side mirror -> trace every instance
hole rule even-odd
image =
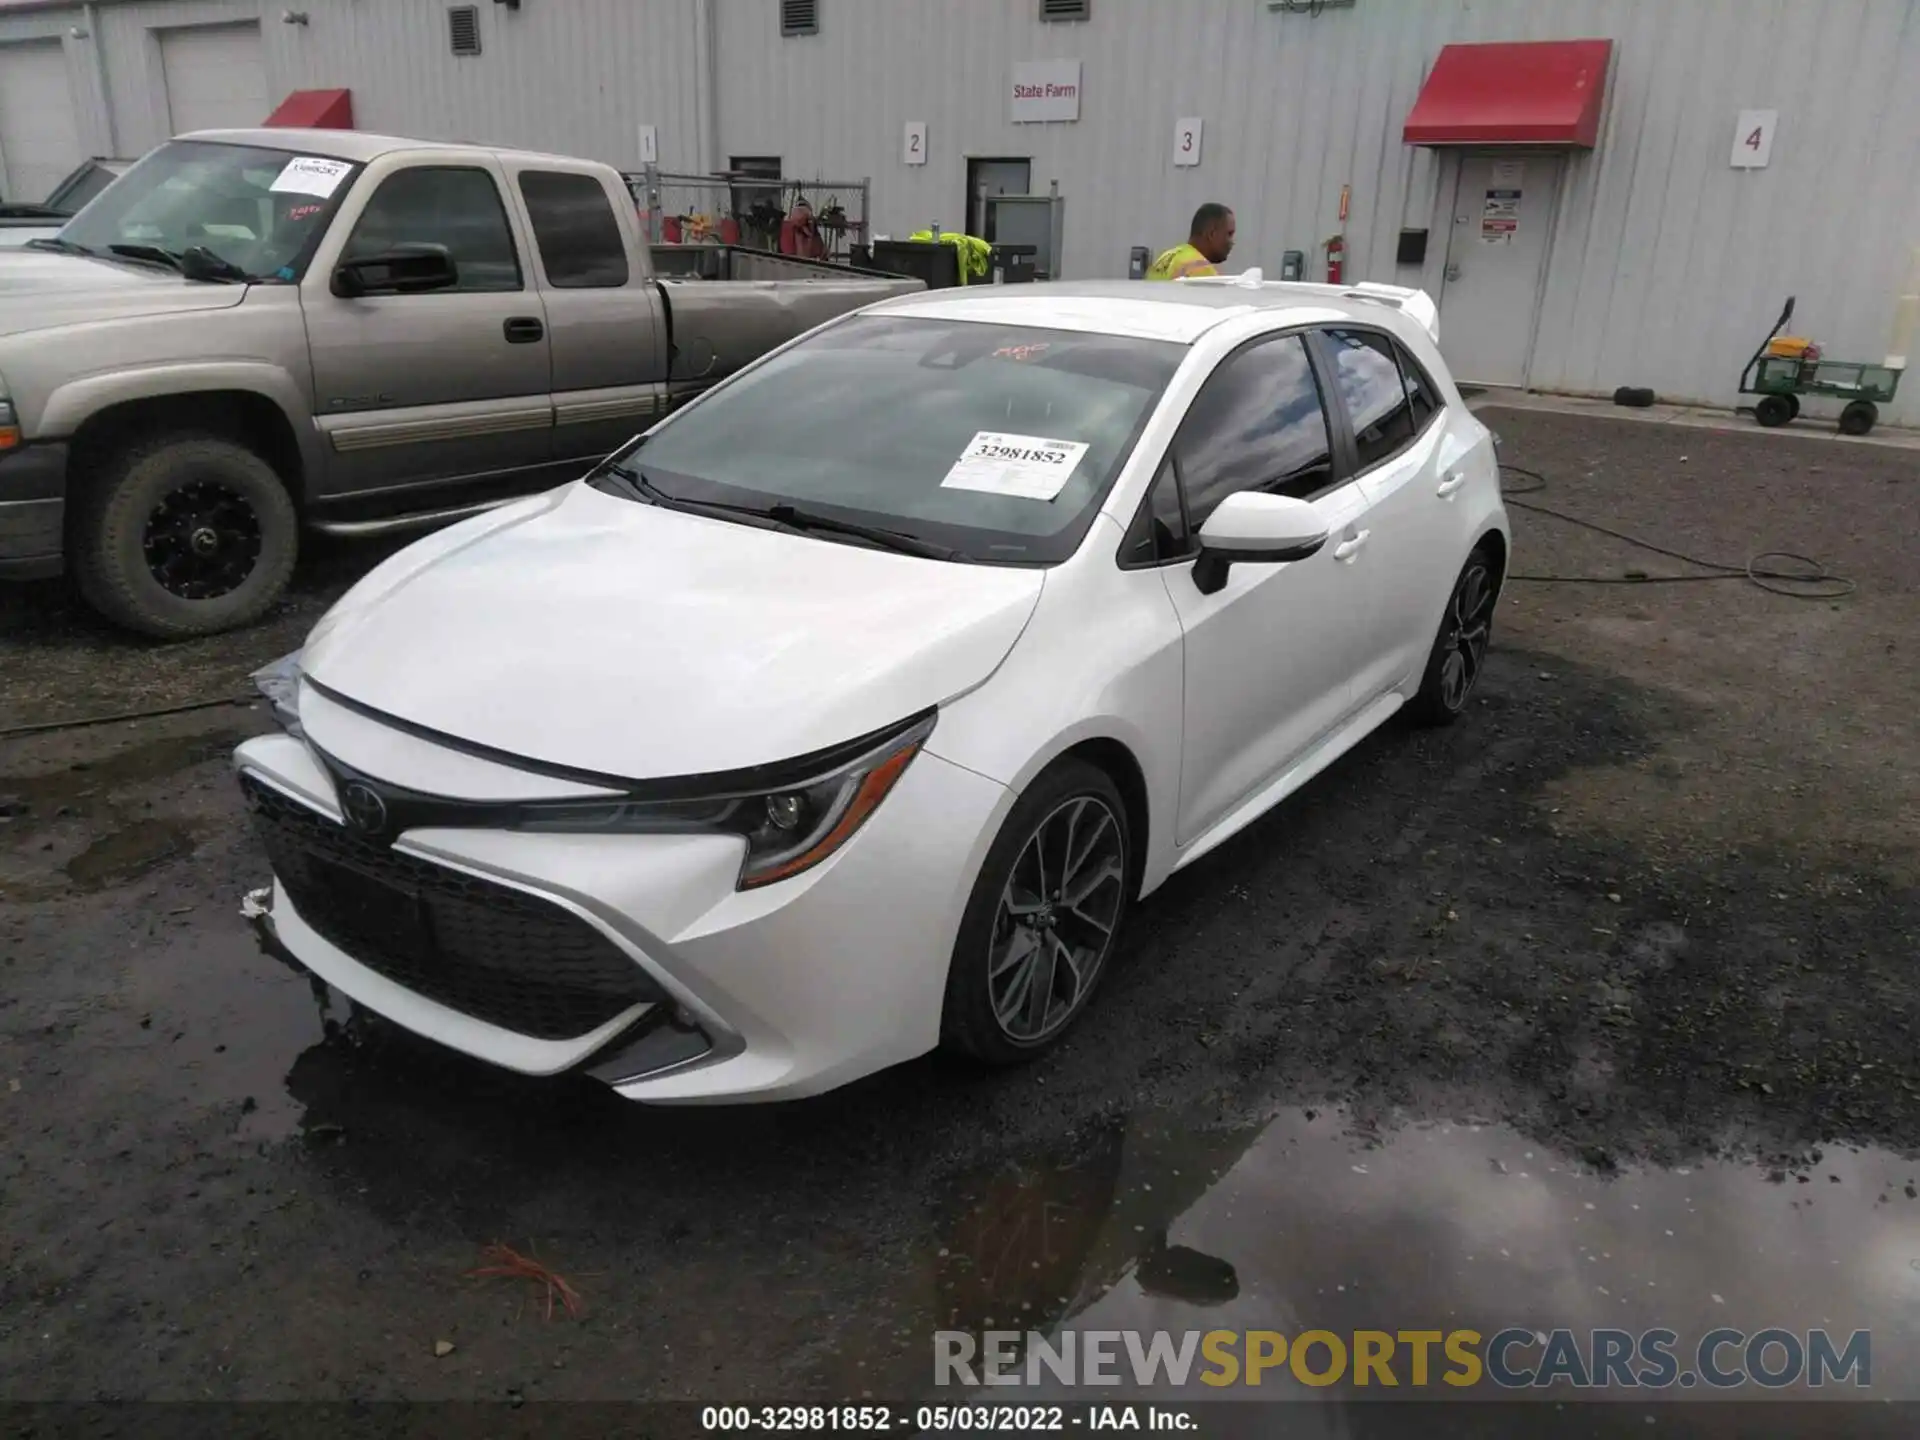
[[[445,246],[417,244],[341,262],[334,272],[332,291],[338,296],[353,298],[381,294],[412,294],[448,288],[458,283],[457,268]]]
[[[1192,573],[1195,586],[1203,593],[1214,594],[1224,586],[1234,563],[1275,564],[1306,559],[1322,549],[1329,536],[1329,527],[1314,504],[1295,498],[1242,490],[1225,498],[1199,530],[1200,553]]]

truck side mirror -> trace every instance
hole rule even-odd
[[[458,283],[457,268],[445,245],[422,245],[401,247],[343,261],[336,268],[331,289],[335,295],[350,299],[381,294],[412,294],[448,288]]]

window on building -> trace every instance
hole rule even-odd
[[[1343,400],[1354,431],[1359,469],[1365,470],[1394,456],[1411,442],[1417,432],[1391,338],[1376,331],[1337,329],[1324,332],[1334,364],[1334,381]]]
[[[1416,434],[1423,430],[1428,422],[1442,407],[1438,390],[1431,378],[1403,346],[1396,343],[1395,349],[1412,413],[1413,426]]]
[[[384,253],[403,245],[433,244],[446,246],[458,272],[454,291],[516,291],[523,288],[521,268],[501,197],[491,174],[472,167],[422,167],[399,171],[383,180],[353,229],[342,258],[361,258]]]
[[[1187,523],[1195,533],[1227,495],[1246,490],[1311,499],[1330,488],[1334,475],[1330,433],[1323,402],[1302,336],[1286,335],[1256,343],[1232,356],[1217,369],[1193,401],[1173,445],[1185,494]]]
[[[629,272],[625,241],[603,186],[593,176],[529,170],[519,177],[521,194],[526,203],[548,283],[555,288],[616,288],[626,285]]]

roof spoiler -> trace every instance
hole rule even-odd
[[[1176,283],[1191,285],[1218,285],[1254,289],[1274,288],[1331,298],[1367,301],[1389,305],[1402,311],[1422,327],[1437,346],[1438,342],[1438,317],[1436,304],[1424,290],[1367,281],[1344,285],[1267,281],[1259,268],[1236,275],[1180,276]]]

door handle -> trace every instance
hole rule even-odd
[[[1465,472],[1457,472],[1444,479],[1436,488],[1436,494],[1443,498],[1451,498],[1464,484],[1467,478]]]
[[[544,337],[544,326],[539,318],[529,317],[513,317],[503,321],[503,332],[508,342],[517,344],[537,342]]]
[[[1337,546],[1334,552],[1334,558],[1339,561],[1350,561],[1365,544],[1370,534],[1369,530],[1363,530]]]

